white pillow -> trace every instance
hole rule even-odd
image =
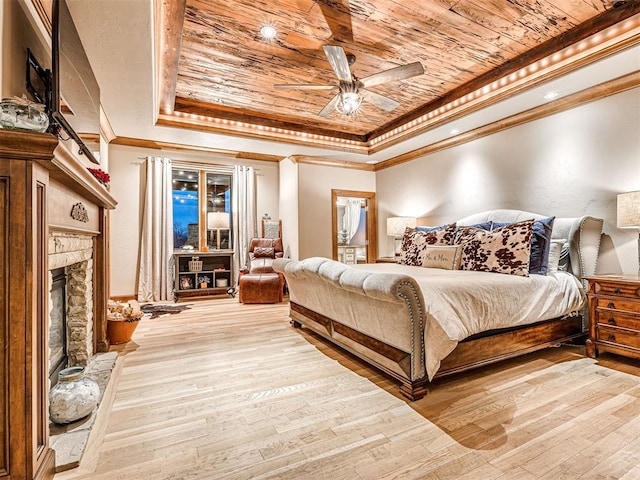
[[[563,247],[567,241],[566,239],[552,239],[550,245],[548,265],[548,272],[557,272],[559,269],[559,264],[561,253]]]
[[[456,270],[460,268],[461,254],[461,247],[453,245],[454,246],[427,246],[423,254],[423,261],[422,266],[429,268],[436,268],[450,270]]]

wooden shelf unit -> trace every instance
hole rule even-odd
[[[198,251],[190,252],[179,250],[174,253],[175,272],[174,295],[176,301],[182,298],[198,296],[225,295],[229,288],[233,286],[233,250],[226,250],[203,252]],[[196,257],[198,262],[202,262],[201,268],[193,269],[193,262]],[[226,284],[220,284],[226,280]]]

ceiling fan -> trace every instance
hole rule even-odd
[[[356,56],[345,53],[343,47],[332,45],[324,45],[323,49],[340,83],[331,85],[297,84],[275,84],[275,89],[320,90],[333,90],[337,88],[338,92],[325,106],[318,114],[323,117],[328,116],[334,109],[340,113],[349,116],[354,115],[358,110],[363,100],[371,103],[386,111],[392,111],[400,105],[397,101],[366,89],[366,88],[390,82],[402,80],[423,74],[424,70],[420,62],[416,62],[382,71],[359,80],[351,71],[350,66],[355,62]]]

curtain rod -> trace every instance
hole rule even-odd
[[[233,172],[233,168],[235,165],[248,166],[252,165],[244,165],[239,163],[231,165],[225,164],[217,164],[198,162],[194,162],[186,160],[174,160],[170,158],[172,165],[185,168],[197,168],[207,170],[207,169],[211,170],[214,169],[218,171],[227,171],[231,173]],[[144,156],[142,157],[136,157],[140,160],[145,160],[150,156]],[[260,168],[256,167],[253,167],[256,172],[260,171]]]

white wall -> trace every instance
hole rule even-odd
[[[237,161],[233,158],[215,157],[208,154],[203,154],[149,149],[113,145],[109,146],[109,172],[111,176],[111,193],[119,203],[116,209],[110,213],[111,229],[110,241],[111,251],[110,271],[111,279],[110,296],[134,296],[137,291],[137,279],[142,207],[141,202],[143,188],[142,181],[144,174],[144,157],[149,156],[162,156],[175,160],[226,165],[237,163],[254,166],[256,170],[257,206],[257,213],[259,217],[268,212],[272,218],[278,218],[279,176],[277,163],[267,162]]]
[[[303,163],[298,165],[299,171],[299,257],[304,258],[315,256],[332,257],[332,216],[331,189],[351,190],[371,192],[376,192],[376,179],[375,172],[316,165]]]
[[[376,178],[379,210],[380,255],[389,255],[393,248],[393,240],[385,235],[387,216],[406,215],[421,217],[420,224],[435,224],[454,220],[473,213],[496,208],[514,208],[552,215],[569,217],[587,215],[603,218],[605,234],[598,271],[634,273],[638,270],[636,242],[638,232],[616,228],[616,194],[640,189],[640,88],[632,90],[449,149],[400,165],[379,171]]]
[[[282,221],[282,228],[283,246],[285,250],[285,256],[295,259],[299,259],[299,219],[298,206],[299,202],[298,169],[298,164],[293,161],[288,157],[279,162],[279,186],[280,190],[279,207],[280,216],[279,217]]]

